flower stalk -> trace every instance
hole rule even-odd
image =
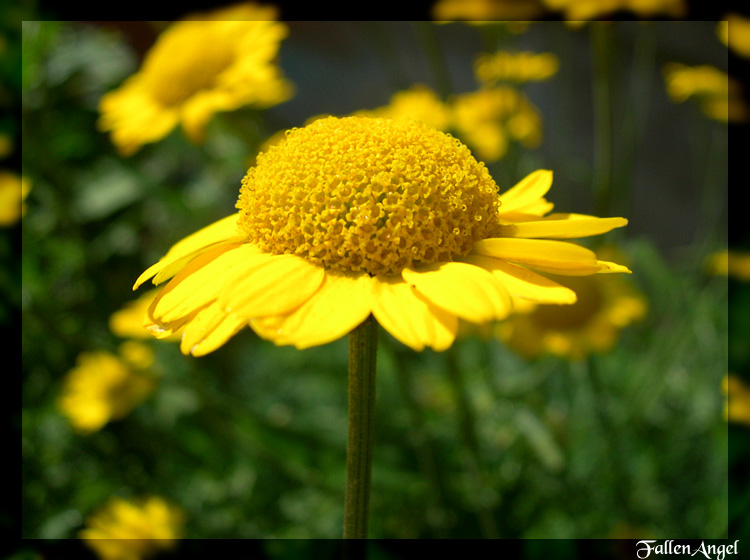
[[[376,388],[377,321],[371,315],[349,334],[348,412],[347,466],[344,517],[344,539],[367,539],[372,458]]]

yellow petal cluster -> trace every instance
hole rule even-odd
[[[182,536],[185,514],[181,509],[160,497],[151,497],[139,500],[130,500],[117,497],[110,500],[107,504],[87,518],[85,528],[80,531],[79,536],[102,560],[140,560],[173,548]]]
[[[565,307],[540,305],[529,301],[515,301],[516,313],[495,327],[496,334],[515,351],[527,358],[537,358],[544,355],[555,355],[570,360],[582,360],[592,354],[608,352],[614,347],[623,328],[643,318],[647,310],[647,301],[641,293],[623,279],[599,275],[588,276],[553,277],[555,282],[572,290],[577,294],[577,302]]]
[[[484,165],[477,162],[466,147],[450,136],[413,121],[355,117],[337,118],[329,117],[316,121],[304,128],[292,130],[284,141],[258,156],[256,165],[243,180],[237,207],[240,211],[239,227],[264,253],[296,255],[332,271],[377,274],[397,274],[406,267],[450,260],[468,253],[476,242],[490,236],[498,224],[496,217],[499,207],[497,186]]]
[[[683,17],[688,9],[684,0],[542,0],[542,2],[550,11],[563,12],[563,17],[569,21],[588,21],[611,15],[619,11],[630,12],[644,18],[649,18],[657,16],[667,16],[677,18]]]
[[[0,227],[10,226],[18,222],[18,220],[24,216],[26,211],[25,199],[30,191],[30,180],[10,171],[0,171]]]
[[[520,83],[525,82],[547,80],[557,73],[559,66],[559,59],[552,53],[537,53],[526,51],[517,52],[505,51],[499,51],[491,54],[485,53],[478,56],[474,63],[474,72],[479,81],[486,85],[493,85],[499,81],[507,81]]]
[[[293,92],[292,84],[284,78],[276,61],[281,41],[288,33],[286,25],[273,21],[274,9],[245,3],[203,14],[198,14],[174,23],[160,35],[156,43],[147,54],[139,72],[129,78],[117,89],[104,95],[100,101],[100,117],[98,125],[101,130],[110,132],[112,140],[123,156],[131,155],[144,144],[162,139],[180,123],[191,141],[202,141],[206,125],[217,112],[232,111],[244,106],[269,107],[289,99]]]
[[[750,58],[750,18],[745,17],[737,13],[730,13],[725,16],[725,20],[720,22],[717,27],[717,34],[721,42],[738,55],[746,58]]]
[[[122,418],[155,390],[155,379],[140,367],[149,367],[153,361],[151,351],[147,347],[130,342],[121,349],[121,357],[106,351],[83,352],[78,358],[76,366],[66,374],[57,404],[62,414],[67,417],[75,429],[85,435],[97,431],[110,421]]]
[[[722,391],[727,398],[724,410],[724,419],[731,422],[750,425],[750,388],[746,382],[738,376],[733,374],[727,374],[722,381]]]
[[[667,93],[674,102],[680,103],[692,98],[698,101],[704,113],[711,118],[724,122],[733,121],[745,121],[748,116],[748,109],[741,96],[741,86],[739,82],[731,78],[724,72],[710,65],[690,66],[673,62],[665,65],[663,71]]]

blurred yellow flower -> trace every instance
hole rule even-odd
[[[500,22],[510,24],[526,23],[518,20],[534,20],[541,16],[544,10],[538,0],[437,0],[432,9],[432,19],[438,22],[447,22],[461,20],[466,20],[473,24],[496,23]]]
[[[555,355],[571,360],[581,360],[593,353],[606,353],[616,345],[621,329],[646,316],[647,302],[644,296],[622,277],[598,276],[554,278],[556,282],[573,290],[579,298],[572,306],[539,306],[532,302],[514,301],[516,313],[503,322],[495,326],[495,333],[515,351],[527,358],[535,358],[545,355]]]
[[[372,314],[385,330],[413,350],[445,350],[454,342],[459,318],[480,324],[505,317],[512,311],[511,294],[548,303],[573,303],[575,293],[524,267],[555,273],[587,275],[608,272],[631,272],[625,267],[598,259],[595,253],[576,244],[557,240],[598,235],[628,224],[626,219],[548,213],[553,205],[543,198],[553,182],[550,170],[535,171],[501,196],[487,169],[459,140],[416,121],[360,117],[327,117],[290,132],[284,140],[258,156],[258,162],[244,177],[237,205],[239,211],[179,241],[135,281],[134,289],[151,278],[156,285],[170,279],[149,309],[148,318],[165,333],[184,327],[181,351],[198,357],[218,349],[245,326],[277,344],[305,348],[328,343],[346,335]]]
[[[137,350],[131,346],[124,348],[125,356],[121,357],[106,351],[85,352],[78,356],[77,365],[66,374],[57,404],[62,414],[68,418],[74,428],[81,433],[88,434],[99,430],[109,421],[122,418],[155,390],[155,379],[150,373],[135,366],[149,362],[144,349]],[[136,363],[128,363],[125,359],[136,359]]]
[[[738,55],[746,58],[750,58],[750,19],[736,13],[730,13],[725,16],[725,20],[720,22],[717,26],[717,34],[722,43]]]
[[[609,16],[619,11],[625,11],[633,13],[646,19],[661,15],[676,18],[683,18],[688,8],[683,0],[542,0],[543,4],[550,10],[556,12],[562,11],[564,19],[570,21],[590,21]]]
[[[514,140],[529,148],[536,148],[541,141],[542,131],[542,120],[538,110],[526,97],[523,93],[510,86],[494,86],[480,89],[476,91],[453,96],[449,101],[453,111],[454,128],[458,136],[477,154],[478,158],[487,162],[492,162],[502,158],[507,152],[509,141]]]
[[[13,152],[14,146],[13,141],[10,135],[4,133],[0,133],[0,158],[5,158]]]
[[[417,84],[406,90],[397,92],[391,97],[389,105],[370,110],[355,111],[354,116],[365,116],[398,119],[405,119],[418,121],[438,130],[445,131],[450,127],[452,119],[450,108],[438,98],[437,94],[425,85]]]
[[[101,100],[99,126],[102,131],[110,131],[112,140],[123,156],[131,155],[144,144],[162,139],[180,123],[188,137],[195,142],[202,141],[207,124],[215,113],[235,110],[244,106],[266,108],[288,100],[293,94],[293,85],[283,77],[276,62],[281,40],[287,36],[288,28],[275,20],[276,8],[258,6],[252,3],[245,3],[188,18],[173,24],[160,35],[155,44],[147,54],[139,72],[127,79],[120,88],[104,95]]]
[[[667,93],[674,102],[681,103],[690,98],[695,98],[699,103],[704,113],[711,118],[723,122],[747,120],[748,110],[741,96],[741,86],[739,82],[731,78],[719,69],[709,65],[691,66],[673,62],[665,65],[663,71]]]
[[[140,560],[152,556],[161,551],[173,549],[181,538],[185,519],[184,511],[160,497],[150,497],[142,500],[128,500],[121,498],[113,498],[103,507],[86,519],[86,527],[80,531],[79,536],[98,556],[101,560]]]
[[[499,81],[522,82],[546,80],[556,74],[559,68],[559,59],[552,53],[545,53],[500,51],[493,54],[484,53],[477,58],[474,64],[474,71],[479,82],[485,85],[494,85]]]
[[[739,377],[732,374],[724,375],[722,382],[722,391],[727,398],[724,410],[724,419],[727,421],[750,425],[750,387]]]
[[[750,281],[750,253],[742,252],[731,250],[724,250],[709,256],[706,262],[706,269],[711,274],[729,276],[742,281]]]
[[[135,300],[128,302],[120,309],[112,314],[109,321],[109,327],[112,333],[120,337],[127,338],[138,338],[151,339],[155,337],[171,341],[179,340],[181,333],[179,330],[168,336],[160,336],[160,333],[151,332],[144,324],[144,319],[150,306],[159,292],[155,289],[147,292]]]
[[[0,171],[0,227],[6,227],[15,224],[26,212],[25,200],[30,190],[31,186],[29,179],[18,176],[16,173],[9,171]]]

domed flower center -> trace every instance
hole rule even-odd
[[[243,180],[237,207],[240,211],[239,227],[263,250],[275,254],[294,254],[332,271],[395,275],[406,267],[451,260],[470,251],[475,242],[491,236],[498,224],[497,215],[500,204],[496,185],[485,166],[474,159],[469,150],[456,139],[419,123],[366,117],[328,117],[287,133],[286,139],[259,156]]]

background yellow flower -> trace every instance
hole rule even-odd
[[[123,155],[131,155],[144,144],[160,140],[180,123],[189,138],[196,142],[203,140],[206,125],[217,112],[233,111],[245,106],[266,108],[287,100],[293,95],[293,86],[282,74],[276,60],[280,44],[289,32],[284,24],[266,18],[275,12],[272,8],[246,3],[206,14],[194,15],[173,24],[160,35],[156,43],[147,54],[139,72],[127,79],[120,87],[101,98],[99,128],[111,132],[112,140]]]
[[[131,500],[120,498],[113,498],[101,508],[86,519],[86,528],[80,531],[79,536],[89,548],[95,551],[101,560],[142,560],[155,555],[159,552],[173,549],[177,540],[181,539],[185,516],[183,510],[160,497],[150,497],[145,499]]]

